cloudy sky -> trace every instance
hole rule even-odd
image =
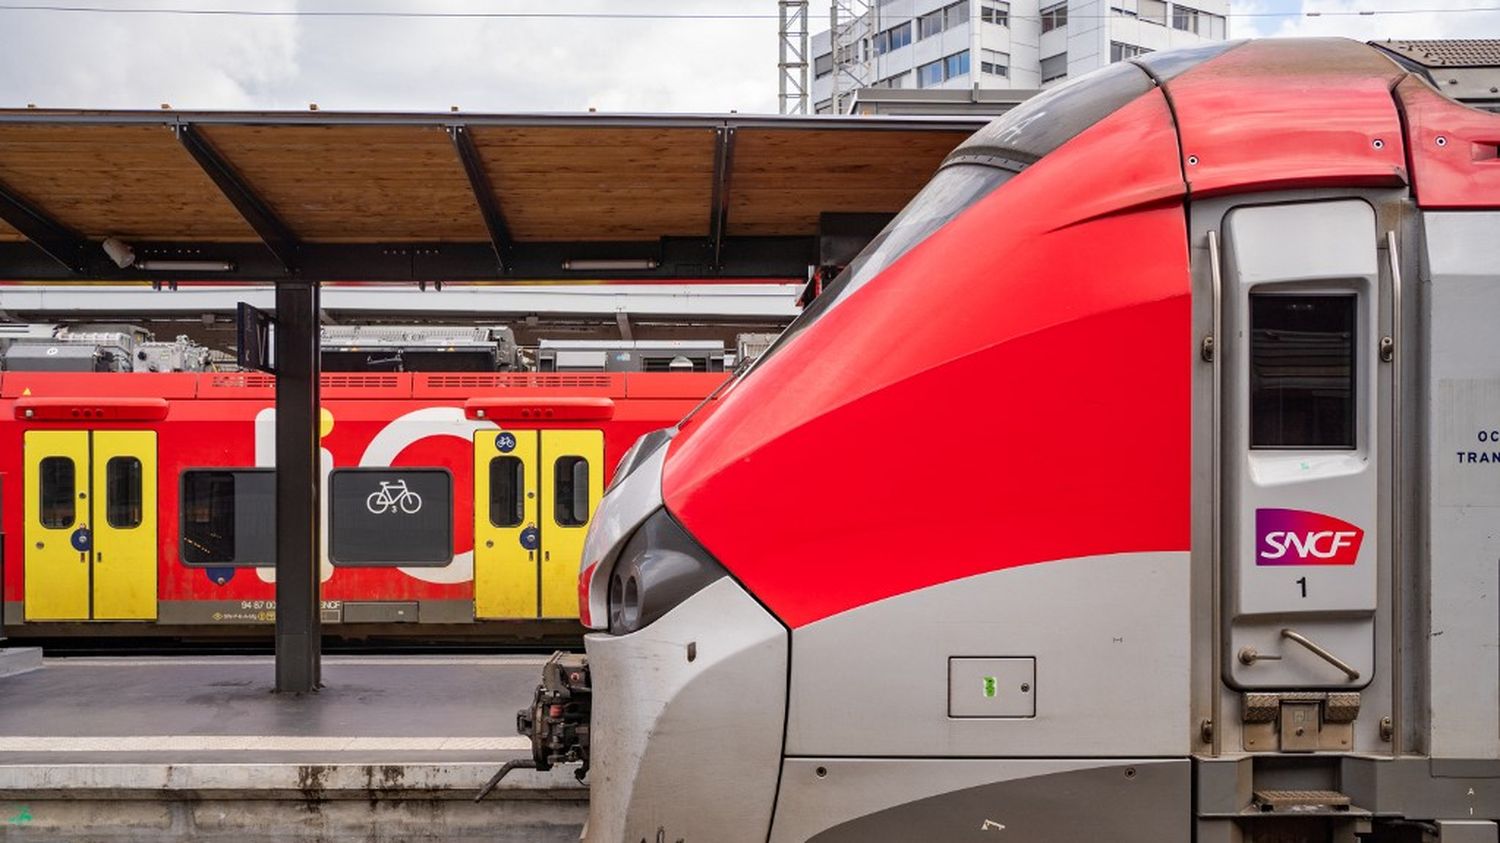
[[[546,110],[768,112],[776,110],[777,56],[774,0],[374,0],[0,0],[0,106],[154,108],[165,102],[177,108],[304,108],[313,101],[326,109],[445,110],[451,106],[473,111]],[[1231,36],[1344,34],[1360,37],[1500,37],[1500,12],[1453,14],[1431,10],[1496,4],[1495,0],[1234,0]],[[204,16],[103,13],[100,8],[143,8],[356,11],[480,11],[578,13],[583,18],[430,19]],[[621,20],[588,15],[641,12],[679,15],[765,15],[757,19],[721,20],[693,19]],[[1302,12],[1394,10],[1427,10],[1419,14],[1305,17]],[[95,11],[41,10],[36,6],[89,7]]]

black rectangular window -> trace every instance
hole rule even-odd
[[[444,468],[365,468],[336,469],[329,475],[329,560],[338,566],[446,566],[452,562],[454,525],[453,489],[452,474]]]
[[[269,567],[275,565],[275,475],[273,469],[195,469],[182,472],[181,484],[181,526],[180,551],[182,563],[191,566]]]
[[[489,507],[491,524],[496,527],[519,527],[524,521],[524,463],[520,458],[513,456],[501,456],[491,460],[489,468],[489,482],[490,496]]]
[[[43,527],[50,529],[63,529],[73,525],[76,513],[76,474],[74,462],[66,457],[46,457],[41,460],[39,466],[40,521]]]
[[[121,529],[132,529],[140,526],[142,522],[142,465],[138,458],[131,457],[113,457],[106,464],[106,518],[110,527]]]
[[[1351,295],[1252,294],[1250,298],[1250,408],[1251,446],[1259,448],[1318,449],[1355,448],[1355,325],[1357,296]]]
[[[589,520],[589,464],[585,458],[576,456],[564,456],[557,459],[554,465],[554,519],[559,526],[584,526]]]
[[[1068,8],[1066,3],[1059,3],[1040,10],[1041,22],[1041,32],[1046,33],[1061,28],[1067,25]]]

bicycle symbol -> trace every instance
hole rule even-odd
[[[515,449],[517,444],[516,436],[508,432],[503,432],[496,437],[496,445],[498,450],[504,453],[508,453]]]
[[[391,481],[380,481],[380,489],[367,497],[367,508],[373,515],[399,511],[412,516],[419,512],[422,506],[422,499],[417,493],[408,488],[405,480]]]

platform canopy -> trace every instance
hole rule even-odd
[[[801,278],[835,236],[865,231],[899,209],[924,185],[945,155],[983,122],[970,118],[419,114],[303,112],[0,111],[0,280],[238,279],[381,280]],[[102,248],[108,238],[127,248],[125,268]]]

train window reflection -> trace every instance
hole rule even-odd
[[[181,474],[180,557],[183,564],[191,566],[275,566],[275,475],[273,468],[219,470],[189,469]]]
[[[582,526],[587,523],[589,516],[589,463],[584,457],[566,456],[557,459],[554,465],[554,519],[559,526]]]
[[[1355,447],[1355,295],[1254,294],[1250,298],[1250,407],[1251,447],[1264,448],[1330,449]]]
[[[516,527],[522,525],[524,518],[524,463],[520,458],[513,456],[501,456],[491,460],[489,468],[490,499],[489,503],[491,524],[496,527]]]
[[[39,463],[40,520],[43,527],[51,529],[67,528],[74,523],[76,511],[75,495],[76,489],[75,464],[71,459],[64,457],[45,457]]]
[[[142,522],[142,466],[140,461],[133,457],[113,457],[106,464],[106,519],[110,527],[121,529],[132,529],[140,526]]]

